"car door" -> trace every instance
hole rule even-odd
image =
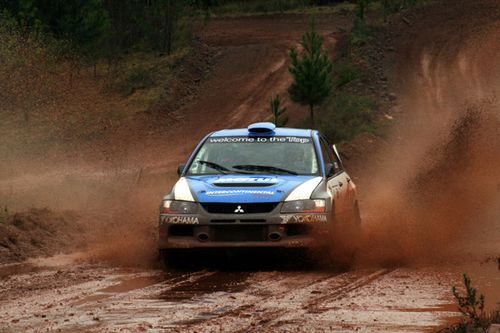
[[[342,192],[343,198],[342,197],[343,209],[343,213],[350,214],[355,207],[357,198],[356,190],[356,186],[347,172],[344,168],[339,154],[335,145],[329,146],[333,154],[334,163],[334,167],[338,167],[341,171],[341,177],[340,182],[342,182],[342,188],[343,188]]]
[[[333,173],[327,176],[327,188],[330,195],[334,203],[335,210],[335,214],[338,215],[344,213],[347,209],[346,205],[347,205],[346,199],[347,195],[346,188],[347,190],[347,177],[345,172],[342,167],[342,165],[335,156],[334,151],[330,147],[327,142],[323,137],[320,137],[320,142],[323,159],[325,166],[328,164],[333,164]]]

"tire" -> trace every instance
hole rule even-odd
[[[170,249],[159,249],[159,259],[163,264],[165,269],[170,270],[185,270],[186,261],[186,254],[181,252]]]
[[[335,218],[330,233],[331,243],[329,249],[329,260],[333,265],[333,266],[342,270],[349,269],[354,263],[361,244],[361,216],[358,203],[356,202],[350,214],[341,218]]]

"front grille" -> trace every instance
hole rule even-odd
[[[234,242],[257,241],[267,241],[267,226],[227,225],[223,226],[211,226],[212,239],[215,241],[226,242]]]
[[[209,221],[212,223],[237,223],[235,222],[244,223],[266,223],[266,219],[238,219],[240,220],[232,219],[213,219]]]
[[[245,214],[268,213],[272,211],[279,203],[273,202],[275,203],[245,203],[241,204],[235,203],[201,203],[202,206],[207,212],[217,214],[235,214],[239,211],[243,210],[243,213],[238,213],[242,215]],[[237,208],[240,207],[240,209]]]
[[[209,222],[214,223],[234,223],[237,221],[233,219],[213,219]]]

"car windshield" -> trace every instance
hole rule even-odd
[[[288,136],[274,136],[270,137],[212,137],[207,139],[196,155],[188,170],[188,175],[242,173],[247,174],[263,173],[270,174],[309,175],[317,175],[319,171],[316,155],[312,138]]]

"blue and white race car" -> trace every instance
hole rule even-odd
[[[259,247],[309,248],[326,245],[331,241],[330,235],[335,226],[347,223],[359,224],[360,218],[355,184],[344,169],[336,147],[329,144],[318,131],[307,129],[277,128],[271,123],[255,123],[243,129],[220,130],[209,134],[200,142],[186,164],[180,165],[178,171],[180,178],[171,191],[163,199],[160,210],[159,229],[159,250],[164,252],[170,249],[203,248],[211,247],[222,248]]]

